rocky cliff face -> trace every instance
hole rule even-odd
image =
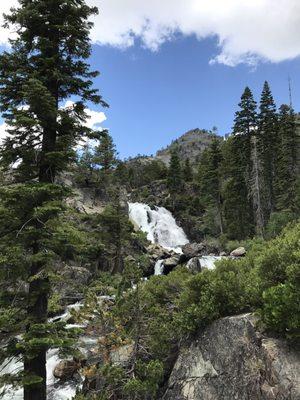
[[[181,349],[176,363],[170,376],[167,389],[162,398],[164,400],[295,400],[300,400],[300,358],[299,349],[289,346],[285,341],[264,336],[255,327],[255,318],[249,314],[245,315],[224,318],[215,322],[198,335],[192,343]]]
[[[205,130],[201,130],[197,128],[189,131],[184,134],[174,141],[168,146],[164,149],[158,151],[155,158],[161,160],[167,165],[169,164],[171,151],[175,146],[179,146],[178,147],[179,154],[182,160],[189,159],[192,164],[198,163],[203,152],[209,145],[214,137],[217,136],[211,132]]]

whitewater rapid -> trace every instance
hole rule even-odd
[[[209,255],[211,256],[205,256],[199,257],[199,261],[202,269],[203,268],[209,269],[211,270],[215,268],[215,264],[217,260],[218,261],[224,258],[223,256],[215,256]],[[192,259],[190,259],[187,264],[187,267],[189,267],[189,264],[192,263]]]
[[[61,360],[58,354],[58,350],[54,349],[48,351],[47,356],[47,398],[50,400],[68,400],[74,397],[76,393],[76,388],[80,386],[74,382],[68,382],[64,384],[58,383],[60,381],[53,376],[53,371],[55,367],[59,362]],[[23,400],[23,388],[17,389],[10,386],[4,386],[0,391],[0,398],[4,400]],[[12,373],[17,373],[23,369],[23,364],[20,359],[12,358],[9,362],[5,362],[6,364],[4,368],[0,367],[1,375]]]
[[[47,352],[47,362],[46,366],[47,370],[47,396],[48,400],[69,400],[74,397],[76,393],[76,389],[80,387],[80,383],[70,381],[66,383],[62,383],[54,377],[53,372],[56,366],[61,360],[57,349],[52,349]],[[23,400],[23,388],[17,389],[6,384],[0,391],[0,398],[4,400]],[[6,361],[0,366],[0,375],[16,373],[22,371],[23,367],[22,361],[16,358]],[[78,311],[83,306],[83,302],[78,302],[71,305],[67,306],[65,312],[57,317],[49,318],[49,322],[63,321],[66,322],[72,314],[72,310]],[[83,328],[85,324],[66,324],[66,329],[76,327]],[[80,340],[84,341],[84,336]]]

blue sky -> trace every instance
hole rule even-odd
[[[93,46],[92,66],[100,70],[102,75],[94,82],[110,105],[110,109],[106,111],[107,119],[103,125],[109,129],[116,142],[121,156],[126,157],[140,154],[152,154],[186,131],[196,127],[210,129],[215,125],[221,135],[230,131],[235,111],[243,90],[248,84],[258,101],[264,80],[268,80],[278,105],[288,101],[288,75],[291,77],[295,110],[300,110],[299,94],[300,90],[300,59],[275,63],[268,62],[260,63],[255,67],[243,64],[232,67],[221,64],[210,65],[209,61],[217,52],[216,41],[212,39],[199,40],[180,37],[173,41],[163,44],[156,53],[142,47],[140,43],[127,49],[122,50],[106,46]]]
[[[91,122],[103,121],[103,110],[107,119],[101,125],[110,130],[122,158],[142,154],[152,154],[188,130],[196,127],[210,129],[216,125],[221,136],[230,131],[239,99],[246,85],[252,89],[258,101],[263,83],[267,79],[271,86],[277,105],[288,101],[288,76],[292,82],[294,108],[300,112],[300,0],[294,0],[168,0],[86,0],[89,5],[98,6],[101,12],[93,18],[95,25],[91,32],[93,47],[91,62],[92,68],[101,70],[101,76],[95,80],[95,85],[110,105],[109,110],[93,109]],[[0,0],[0,44],[5,45],[12,33],[2,27],[1,12],[8,12],[10,7],[17,4],[17,0]],[[0,138],[6,135],[5,126],[0,119]]]

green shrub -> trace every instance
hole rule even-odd
[[[295,213],[294,213],[289,210],[285,210],[285,211],[276,212],[272,213],[268,222],[266,229],[265,234],[268,239],[274,238],[281,233],[284,227],[289,223],[295,220],[296,216]]]

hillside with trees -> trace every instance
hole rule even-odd
[[[268,82],[264,83],[260,99],[255,99],[249,87],[245,88],[233,119],[232,132],[224,138],[215,131],[191,130],[152,157],[141,156],[121,161],[111,132],[87,128],[87,105],[92,104],[109,107],[92,83],[98,72],[89,66],[91,17],[99,11],[82,0],[22,0],[5,18],[7,26],[17,32],[10,49],[0,54],[0,109],[8,127],[7,135],[0,149],[0,398],[32,400],[122,400],[187,399],[182,382],[194,393],[190,400],[233,399],[270,400],[274,389],[281,400],[296,400],[300,394],[299,383],[300,274],[300,118],[290,104],[276,105]],[[236,377],[232,385],[225,371],[231,348],[226,340],[230,337],[240,363],[230,362],[231,374]],[[186,348],[193,354],[195,343],[201,346],[199,358],[186,361],[189,370],[184,371]],[[190,388],[190,383],[195,377],[201,385]],[[75,101],[68,107],[63,105],[71,98]],[[210,338],[215,340],[213,349],[209,347]],[[284,369],[286,374],[283,379],[278,372]],[[237,343],[248,343],[246,349]]]

